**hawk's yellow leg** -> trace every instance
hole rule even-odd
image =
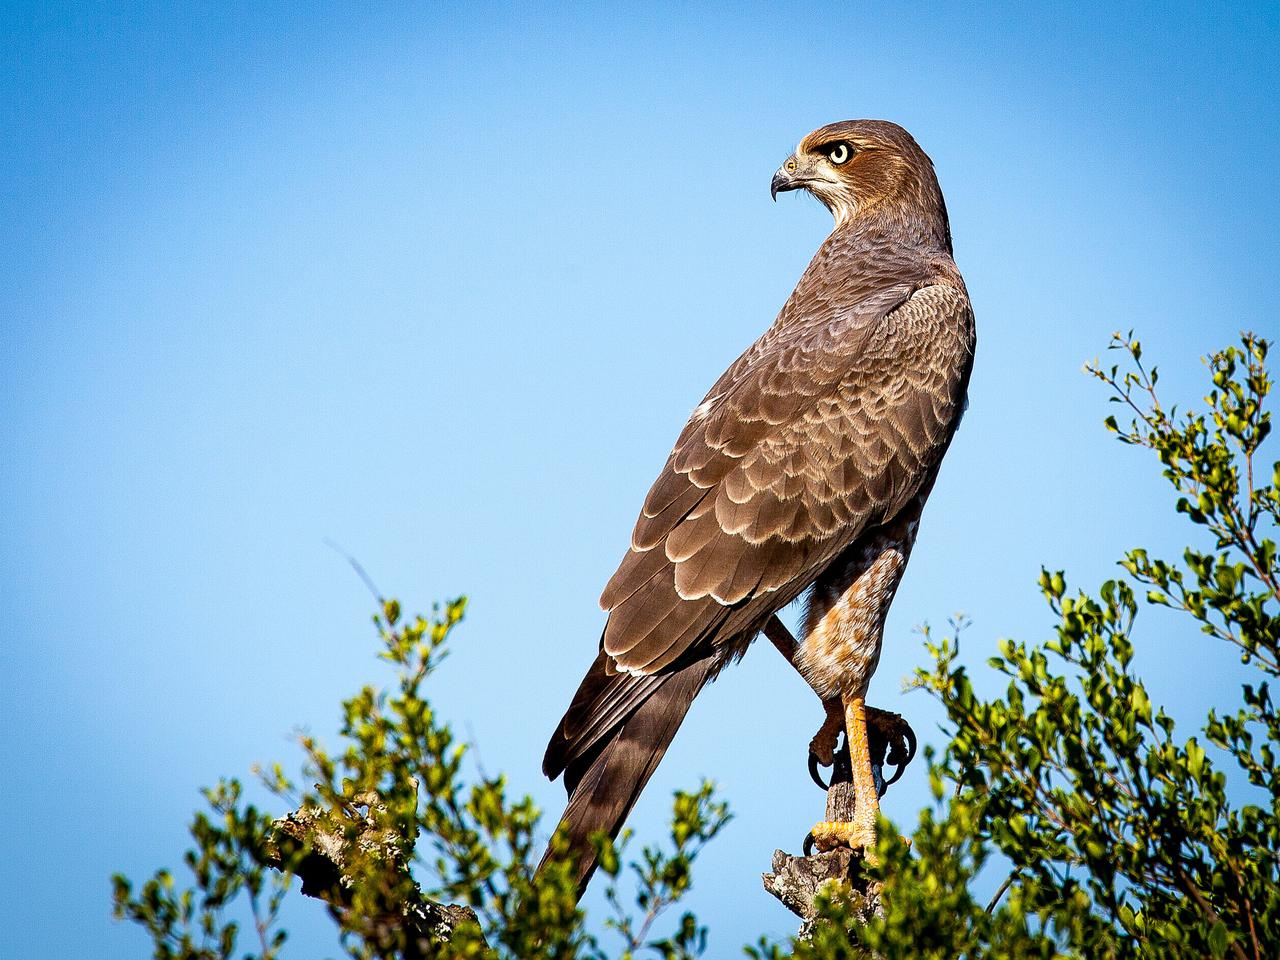
[[[826,821],[816,824],[811,832],[816,848],[826,851],[841,845],[863,850],[868,860],[874,859],[875,831],[879,813],[879,799],[874,779],[868,741],[864,698],[851,698],[845,701],[845,722],[850,754],[851,772],[856,806],[853,820],[841,822]]]

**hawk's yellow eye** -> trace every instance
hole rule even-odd
[[[828,147],[826,153],[830,162],[835,165],[841,165],[848,161],[852,155],[853,151],[849,144],[845,142],[838,142]]]

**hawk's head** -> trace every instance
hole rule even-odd
[[[906,215],[945,225],[945,210],[931,161],[908,132],[892,122],[877,120],[853,120],[830,124],[808,134],[774,175],[770,189],[775,199],[778,192],[805,189],[819,199],[834,215],[837,227],[864,216],[874,210],[891,211],[898,218]]]

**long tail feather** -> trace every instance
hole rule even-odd
[[[568,853],[576,867],[580,897],[598,863],[591,836],[601,832],[615,838],[644,787],[664,755],[693,700],[707,680],[712,661],[702,659],[661,677],[661,682],[649,689],[637,707],[586,751],[569,760],[563,771],[570,798],[561,820],[568,840]],[[598,659],[583,682],[583,689],[595,683],[643,682],[651,684],[655,677],[605,676],[602,659]],[[560,730],[548,750],[549,762],[556,748],[564,749]],[[549,850],[538,869],[547,864]]]

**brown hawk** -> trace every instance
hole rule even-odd
[[[844,842],[864,849],[873,842],[879,801],[867,748],[865,694],[879,658],[884,620],[913,545],[919,516],[963,411],[975,346],[974,319],[963,281],[954,263],[947,213],[931,161],[905,129],[887,121],[859,120],[831,124],[808,134],[773,177],[771,191],[808,190],[830,210],[836,221],[772,326],[733,363],[695,408],[644,503],[626,554],[600,598],[608,616],[599,651],[547,747],[543,770],[552,779],[562,774],[570,798],[563,819],[582,886],[596,866],[590,836],[600,830],[614,837],[659,762],[697,693],[766,629],[785,651],[775,613],[811,588],[802,638],[788,654],[827,707],[828,721],[814,740],[814,752],[828,764],[835,733],[843,726],[850,749],[857,810],[853,823],[819,824],[813,834],[821,848]]]

